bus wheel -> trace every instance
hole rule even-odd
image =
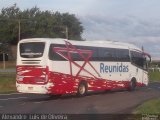
[[[136,87],[136,79],[134,78],[130,81],[129,86],[129,91],[134,91]]]
[[[87,84],[85,82],[81,82],[78,87],[77,94],[79,96],[85,96],[87,92]]]

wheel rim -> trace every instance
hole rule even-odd
[[[82,96],[84,94],[86,89],[84,85],[83,84],[79,86],[79,92]]]

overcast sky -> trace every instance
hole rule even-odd
[[[150,53],[153,57],[160,58],[160,4],[160,0],[0,0],[0,10],[4,7],[8,7],[16,3],[19,8],[23,10],[29,8],[36,6],[42,10],[47,10],[56,11],[63,12],[61,13],[67,12],[75,14],[80,20],[85,29],[83,35],[83,39],[94,40],[109,40],[129,42],[134,44],[140,47],[143,45],[145,50]]]

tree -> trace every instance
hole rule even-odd
[[[16,4],[14,4],[14,5],[10,7],[4,8],[1,10],[0,19],[0,41],[3,42],[9,42],[17,37],[17,31],[18,27],[16,26],[16,22],[15,20],[17,19],[20,12],[19,8],[16,7]]]
[[[36,37],[40,37],[57,38],[55,37],[65,38],[66,36],[66,27],[68,31],[68,37],[69,39],[73,39],[82,40],[82,39],[81,35],[83,31],[83,27],[80,21],[76,17],[74,14],[65,13],[53,12],[46,10],[47,11],[42,11],[37,7],[36,6],[30,9],[27,9],[22,11],[14,4],[13,6],[5,8],[2,9],[0,13],[0,42],[6,42],[15,43],[15,45],[18,41],[19,30],[19,26],[21,31],[20,34],[21,39],[28,38]],[[20,21],[20,25],[19,23]]]

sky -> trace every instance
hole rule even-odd
[[[84,33],[83,31],[82,37],[87,40],[107,40],[127,42],[137,45],[139,47],[143,46],[145,51],[151,54],[153,58],[160,58],[160,4],[160,0],[0,0],[0,9],[5,7],[9,7],[16,3],[18,7],[22,10],[36,6],[42,10],[49,10],[54,12],[57,11],[64,13],[68,12],[74,14],[78,17],[84,28]]]

